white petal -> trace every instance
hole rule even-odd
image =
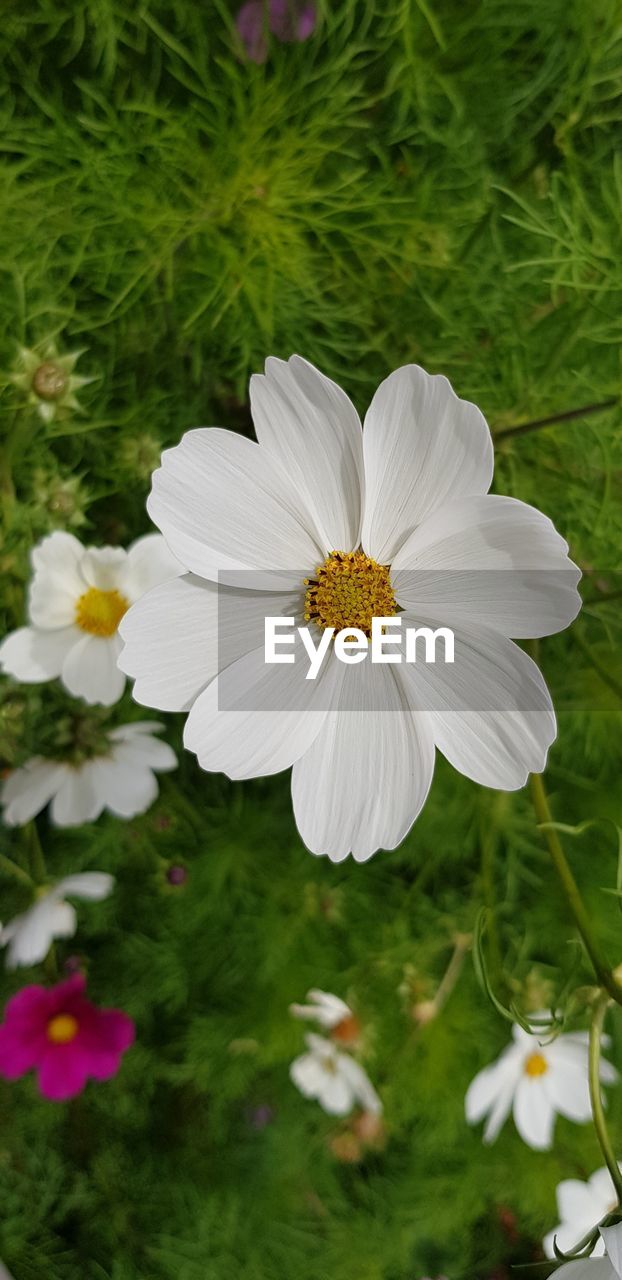
[[[533,1150],[547,1150],[551,1148],[555,1113],[553,1105],[543,1084],[546,1076],[532,1077],[524,1074],[519,1081],[514,1096],[513,1113],[516,1127],[521,1137]]]
[[[399,551],[392,566],[391,579],[401,606],[453,626],[480,622],[506,635],[519,638],[549,635],[565,628],[576,616],[582,603],[576,587],[582,573],[567,557],[568,547],[547,517],[526,504],[508,497],[488,495],[458,499],[437,510],[418,527]]]
[[[293,1003],[289,1007],[290,1014],[296,1018],[315,1020],[324,1028],[330,1029],[351,1016],[351,1010],[345,1002],[335,995],[316,989],[312,989],[307,994],[307,1000],[313,1002],[306,1005]]]
[[[451,665],[439,659],[434,665],[423,662],[401,664],[399,671],[412,707],[430,711],[431,728],[436,745],[457,770],[482,785],[507,790],[516,789],[524,785],[530,772],[541,772],[545,766],[548,749],[556,735],[556,722],[550,697],[541,673],[535,663],[509,639],[483,627],[455,630],[455,661]],[[421,625],[422,620],[403,613],[403,626]]]
[[[353,550],[359,542],[364,482],[362,431],[358,413],[342,389],[301,357],[294,354],[288,361],[271,358],[266,361],[265,375],[252,375],[250,382],[250,402],[257,438],[261,446],[284,467],[311,512],[326,555],[332,550]]]
[[[51,760],[35,757],[23,766],[11,772],[2,787],[1,797],[4,808],[3,821],[8,825],[21,825],[27,822],[44,808],[62,784],[68,772],[67,766]]]
[[[295,586],[325,558],[318,539],[313,533],[313,522],[294,486],[268,453],[257,444],[237,434],[212,427],[188,432],[177,447],[163,452],[161,468],[154,473],[152,490],[147,505],[150,516],[162,531],[171,550],[186,568],[213,581],[224,581],[223,574],[233,572],[232,584],[241,570],[292,571]],[[270,588],[269,574],[257,578],[257,586]]]
[[[313,744],[295,764],[292,776],[292,799],[299,833],[310,851],[339,862],[351,852],[357,861],[364,861],[380,848],[392,849],[401,842],[423,806],[431,783],[434,765],[434,746],[426,719],[410,713],[392,667],[372,665],[369,657],[360,665],[346,667],[339,701],[329,714]]]
[[[111,757],[99,757],[91,762],[95,786],[107,809],[118,816],[129,819],[146,811],[157,797],[159,789],[155,774],[145,766],[129,766],[119,763]]]
[[[516,1083],[517,1078],[518,1064],[515,1052],[511,1054],[511,1045],[497,1060],[478,1072],[470,1084],[465,1097],[465,1114],[468,1124],[477,1124],[490,1111],[509,1079]]]
[[[587,1058],[581,1063],[558,1057],[549,1057],[550,1068],[546,1076],[546,1088],[555,1108],[560,1114],[577,1123],[585,1123],[591,1119],[591,1106],[589,1090]]]
[[[612,1180],[608,1168],[605,1166],[595,1171],[588,1180],[588,1184],[593,1202],[598,1208],[598,1216],[602,1217],[611,1207],[615,1202],[616,1198]],[[622,1162],[618,1162],[618,1166],[622,1173]]]
[[[346,1081],[356,1101],[368,1112],[375,1115],[381,1114],[383,1109],[381,1101],[364,1069],[352,1058],[345,1054],[340,1054],[338,1059],[339,1067],[339,1073]]]
[[[187,720],[184,735],[184,746],[197,754],[201,767],[207,770],[224,772],[231,778],[246,778],[276,773],[288,767],[310,747],[319,732],[337,693],[339,683],[343,675],[343,665],[335,659],[327,659],[314,682],[305,678],[308,665],[300,651],[295,652],[295,662],[290,665],[271,665],[266,663],[264,648],[246,654],[229,666],[210,684],[193,705]]]
[[[554,1272],[555,1280],[617,1280],[616,1273],[608,1259],[604,1257],[590,1257],[583,1259],[566,1263]]]
[[[417,365],[407,365],[393,372],[376,391],[364,422],[364,447],[366,494],[362,541],[366,552],[381,563],[390,563],[413,530],[433,511],[447,501],[488,492],[493,476],[493,448],[489,430],[482,414],[476,406],[457,397],[445,377],[429,375]]]
[[[304,1053],[297,1058],[290,1064],[290,1077],[304,1096],[308,1098],[317,1098],[324,1085],[325,1072],[316,1056],[312,1053]]]
[[[502,1087],[489,1114],[487,1122],[484,1129],[483,1140],[486,1145],[491,1145],[495,1140],[508,1117],[512,1108],[516,1084],[515,1079],[508,1077],[504,1082]]]
[[[586,1220],[578,1218],[572,1222],[563,1222],[547,1234],[543,1241],[543,1248],[547,1257],[551,1259],[556,1258],[554,1244],[563,1253],[570,1253],[598,1223],[599,1217],[594,1219]],[[605,1251],[603,1242],[599,1237],[590,1256],[591,1258],[602,1257]]]
[[[177,576],[183,572],[183,568],[169,550],[163,537],[159,534],[147,534],[133,543],[128,551],[127,558],[120,572],[118,589],[128,599],[133,602],[159,584]]]
[[[117,661],[122,645],[120,638],[116,633],[110,637],[103,637],[87,634],[83,635],[72,648],[64,661],[61,676],[63,683],[70,693],[83,699],[90,704],[112,705],[119,700],[123,693],[125,685],[125,674],[118,669]]]
[[[604,1241],[607,1257],[613,1268],[616,1277],[622,1277],[622,1224],[618,1223],[616,1225],[601,1229],[601,1235]]]
[[[102,591],[118,590],[120,581],[127,567],[128,553],[124,548],[104,546],[105,547],[90,547],[85,552],[80,565],[81,571],[88,585]]]
[[[27,911],[11,922],[12,930],[12,937],[9,944],[6,964],[8,969],[37,964],[44,959],[54,938],[73,936],[77,923],[74,909],[68,903],[59,903],[52,894],[47,894]]]
[[[62,532],[55,532],[45,538],[34,548],[31,556],[34,573],[29,590],[29,618],[35,625],[48,628],[66,627],[74,621],[76,601],[87,587],[79,567],[85,552],[82,544],[72,535]]]
[[[93,770],[93,762],[89,762],[79,768],[67,769],[63,783],[54,797],[51,807],[51,819],[54,824],[60,826],[75,826],[96,820],[105,804],[94,783]]]
[[[112,754],[116,763],[122,766],[127,766],[132,769],[136,767],[148,767],[158,771],[169,771],[176,768],[178,763],[177,758],[172,748],[165,742],[146,734],[140,734],[131,739],[124,741],[119,741],[115,746]],[[109,736],[113,742],[115,736],[113,731]]]
[[[566,1179],[558,1184],[556,1195],[559,1213],[562,1221],[572,1224],[576,1222],[582,1223],[587,1222],[586,1231],[591,1225],[596,1225],[599,1220],[600,1215],[595,1203],[593,1194],[589,1184],[578,1179]],[[581,1238],[582,1231],[579,1229],[576,1234],[576,1240]],[[613,1195],[613,1185],[609,1177],[610,1191]]]
[[[335,1074],[324,1072],[321,1090],[318,1094],[318,1100],[327,1114],[339,1116],[347,1115],[352,1109],[357,1099],[356,1095],[347,1076],[340,1071]]]
[[[85,872],[68,876],[60,880],[54,887],[53,893],[63,896],[68,895],[91,901],[99,901],[108,897],[113,890],[115,881],[113,876],[107,873],[95,872]]]
[[[23,627],[7,635],[0,647],[0,666],[5,673],[24,683],[37,683],[56,678],[60,675],[65,658],[81,634],[74,625],[54,630],[38,630],[33,627]]]

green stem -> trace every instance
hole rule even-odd
[[[47,871],[35,819],[33,819],[26,828],[29,852],[29,858],[32,878],[36,884],[44,884],[47,876]]]
[[[610,966],[593,933],[591,921],[583,903],[578,887],[565,855],[557,833],[553,828],[552,819],[541,774],[532,774],[531,784],[534,806],[539,826],[546,841],[553,864],[561,882],[572,915],[600,984],[617,1003],[622,1005],[622,989],[613,974]]]
[[[557,423],[585,417],[597,413],[603,412],[614,407],[619,403],[616,397],[606,401],[592,404],[571,410],[565,411],[534,420],[512,427],[499,430],[494,433],[495,442],[501,439],[522,435],[541,428]]]
[[[9,874],[21,882],[26,884],[31,888],[33,887],[32,878],[19,865],[15,863],[4,854],[0,854],[0,868],[4,870]]]
[[[618,1204],[622,1204],[622,1178],[613,1149],[605,1120],[601,1089],[600,1072],[601,1043],[605,1016],[610,1000],[608,992],[603,990],[599,996],[594,1008],[589,1035],[589,1082],[593,1119],[598,1140],[618,1197]]]

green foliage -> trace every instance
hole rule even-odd
[[[272,45],[264,67],[244,62],[224,0],[5,0],[0,31],[0,316],[3,540],[0,609],[6,630],[22,623],[30,545],[53,527],[73,528],[87,541],[124,543],[148,529],[144,498],[161,448],[205,421],[251,432],[246,382],[267,355],[300,352],[344,385],[363,411],[378,380],[406,360],[448,374],[459,394],[480,404],[498,437],[495,489],[535,502],[553,518],[586,572],[584,614],[570,633],[541,643],[540,658],[560,715],[548,780],[555,817],[569,825],[604,816],[620,823],[622,660],[619,642],[622,434],[618,406],[517,436],[501,434],[527,420],[619,398],[622,325],[620,10],[617,0],[388,0],[337,0],[323,4],[318,32],[304,44]],[[81,906],[79,935],[56,949],[59,967],[76,951],[84,958],[94,999],[129,1011],[139,1035],[117,1078],[65,1106],[45,1103],[29,1079],[0,1087],[0,1255],[19,1280],[291,1280],[413,1280],[424,1274],[479,1280],[538,1257],[537,1243],[555,1221],[554,1189],[561,1177],[588,1176],[602,1161],[591,1129],[558,1120],[554,1151],[535,1154],[507,1126],[491,1149],[464,1123],[463,1096],[471,1077],[503,1047],[510,1029],[486,999],[468,956],[440,1016],[421,1026],[412,1010],[435,995],[458,935],[472,932],[483,902],[491,911],[485,946],[490,983],[499,999],[530,1012],[544,994],[591,982],[525,793],[499,796],[477,788],[440,761],[428,806],[400,849],[361,867],[312,859],[296,835],[285,777],[241,785],[201,773],[181,747],[181,717],[168,716],[167,735],[181,759],[149,814],[125,825],[109,817],[73,833],[38,824],[50,877],[89,867],[115,872],[118,888],[107,903]],[[384,1101],[388,1144],[356,1164],[339,1163],[330,1144],[345,1128],[298,1095],[287,1075],[303,1035],[286,1010],[314,984],[350,999],[364,1026],[365,1064]],[[76,706],[59,689],[5,685],[0,706],[3,761],[9,766],[61,742]],[[81,348],[81,414],[60,415],[46,426],[11,380],[19,348],[52,340],[63,353]],[[615,838],[603,824],[565,843],[611,959],[619,961],[619,913]],[[31,835],[2,830],[0,850],[28,866]],[[4,920],[24,905],[24,889],[1,870]],[[609,1112],[614,1139],[622,1136],[622,1100],[613,1090]],[[165,869],[180,862],[190,870],[186,886],[169,886]],[[41,972],[3,976],[3,998]],[[612,1017],[613,1059],[622,1062],[620,1019]],[[136,714],[128,693],[109,721]],[[271,1121],[259,1130],[252,1114],[268,1105]]]

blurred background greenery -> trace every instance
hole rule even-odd
[[[622,324],[622,15],[618,0],[325,0],[315,33],[304,43],[271,43],[263,66],[247,62],[235,31],[235,8],[215,0],[4,0],[0,30],[0,331],[3,528],[0,595],[5,631],[22,623],[31,544],[52,528],[71,528],[86,542],[126,543],[149,528],[144,503],[160,450],[196,424],[218,424],[251,433],[246,382],[268,354],[299,352],[337,380],[363,411],[379,379],[409,360],[449,376],[458,394],[480,404],[497,438],[496,490],[534,502],[553,518],[587,576],[585,609],[570,633],[541,643],[539,656],[560,715],[547,781],[557,819],[620,818],[622,670],[617,569],[622,545],[620,371]],[[0,1086],[0,1256],[19,1280],[327,1280],[503,1279],[511,1263],[538,1261],[540,1237],[556,1223],[555,1188],[561,1177],[586,1177],[602,1163],[592,1131],[558,1119],[553,1152],[531,1152],[508,1124],[492,1149],[464,1124],[463,1101],[467,1082],[504,1045],[510,1032],[479,988],[469,954],[438,1017],[419,1017],[485,904],[494,909],[487,951],[497,995],[534,1009],[564,984],[590,982],[525,794],[499,795],[477,788],[440,761],[427,807],[401,848],[360,866],[315,860],[302,846],[293,823],[286,776],[242,785],[204,774],[181,749],[181,716],[167,716],[167,736],[181,757],[151,812],[125,825],[110,817],[72,833],[38,824],[50,877],[88,867],[115,872],[118,890],[104,905],[80,912],[80,933],[57,956],[80,955],[94,998],[132,1013],[139,1036],[118,1077],[64,1106],[43,1102],[30,1079]],[[314,984],[348,998],[364,1026],[365,1066],[384,1099],[385,1149],[357,1151],[350,1128],[299,1096],[287,1075],[303,1035],[286,1010]],[[18,349],[53,339],[61,352],[84,348],[78,371],[95,379],[79,393],[83,409],[44,424],[12,381]],[[4,681],[0,708],[1,756],[7,768],[66,735],[71,700],[55,687],[21,688]],[[567,843],[571,861],[614,959],[621,959],[619,906],[602,888],[616,884],[616,840],[604,824]],[[517,424],[610,401],[614,406],[512,436]],[[0,850],[25,861],[31,834],[3,830]],[[20,907],[19,890],[2,880],[2,919]],[[614,1138],[622,1135],[620,1090],[609,1107]],[[36,974],[2,976],[3,999]],[[185,885],[170,886],[166,869],[181,864],[189,871]],[[622,1029],[612,1021],[614,1059],[622,1066]],[[129,692],[110,720],[133,711]]]

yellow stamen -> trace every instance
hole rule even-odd
[[[524,1070],[525,1074],[531,1077],[538,1077],[544,1075],[549,1069],[547,1060],[542,1054],[536,1051],[529,1055],[524,1064]]]
[[[352,627],[360,630],[370,637],[372,618],[394,616],[398,610],[390,579],[389,567],[378,563],[361,551],[347,552],[333,551],[316,571],[316,578],[304,580],[307,587],[305,602],[305,622],[313,621],[321,628],[334,627],[336,632]]]
[[[75,615],[76,624],[84,631],[90,634],[102,637],[111,637],[116,631],[121,619],[129,607],[129,602],[118,590],[104,591],[94,588],[90,588],[79,597],[76,604]]]
[[[50,1020],[47,1027],[47,1034],[48,1040],[55,1044],[66,1044],[72,1042],[79,1030],[79,1025],[77,1020],[73,1015],[65,1013],[66,1014],[59,1014]]]

